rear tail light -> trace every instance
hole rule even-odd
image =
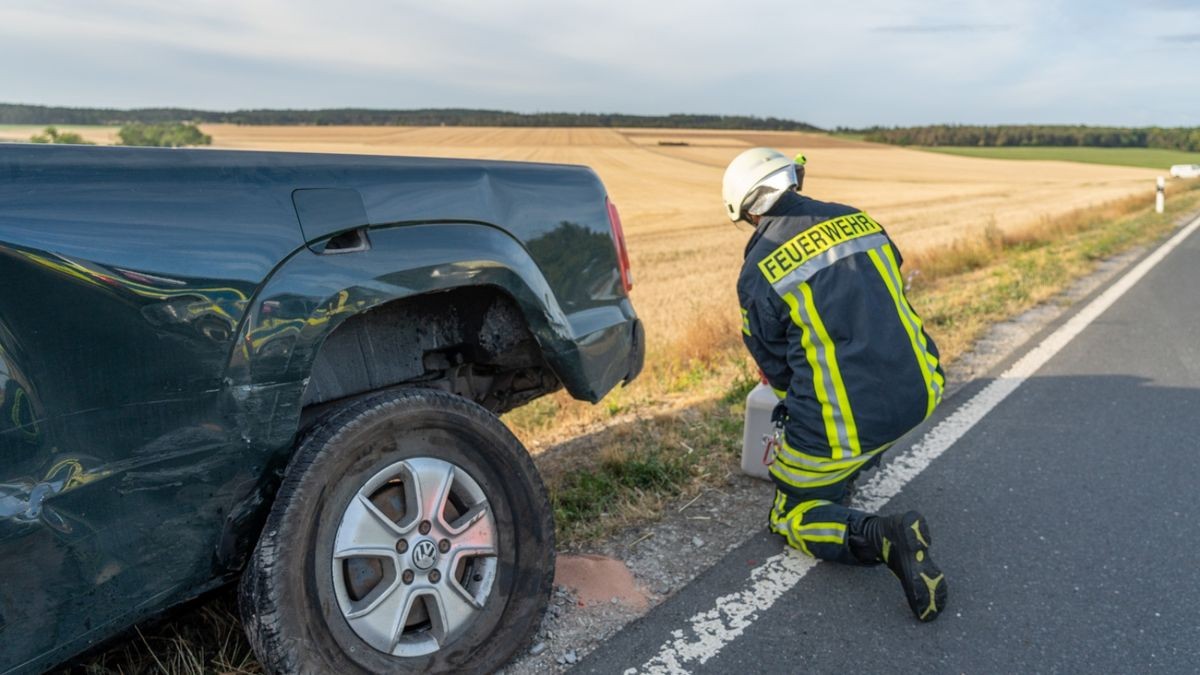
[[[611,201],[606,198],[606,203],[609,219],[618,259],[619,269],[623,287],[626,292],[630,291],[633,285],[631,269],[620,217],[616,207]]]

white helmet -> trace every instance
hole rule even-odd
[[[735,222],[743,218],[744,213],[763,192],[773,192],[786,190],[797,185],[796,162],[774,149],[762,147],[746,150],[733,159],[726,169],[723,179],[722,194],[728,217]]]

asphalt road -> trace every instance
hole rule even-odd
[[[911,616],[895,579],[884,569],[816,564],[774,601],[731,619],[720,597],[764,583],[750,578],[752,571],[783,549],[782,540],[763,531],[634,625],[610,639],[575,669],[581,673],[664,672],[725,673],[871,672],[974,673],[1015,672],[1200,673],[1200,411],[1200,233],[1193,233],[910,481],[884,506],[884,513],[919,508],[931,523],[934,554],[950,582],[949,608],[937,622],[919,625]],[[948,400],[934,419],[889,453],[894,457],[990,384],[985,380],[969,384]],[[689,651],[680,641],[691,638],[697,626],[716,647]],[[1069,314],[1030,343],[1030,349],[1070,319]]]

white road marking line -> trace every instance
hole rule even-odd
[[[1139,281],[1156,265],[1200,227],[1200,217],[1197,217],[1021,358],[995,380],[931,429],[915,444],[880,470],[856,492],[854,507],[877,512],[908,483],[973,427]],[[704,664],[742,634],[756,619],[802,579],[818,563],[801,553],[788,549],[769,558],[751,572],[749,584],[740,590],[717,598],[712,608],[692,616],[685,627],[672,631],[672,638],[661,645],[657,654],[637,668],[628,668],[624,674],[646,673],[654,675],[687,674],[686,663]]]

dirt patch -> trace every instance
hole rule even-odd
[[[632,609],[645,611],[649,603],[646,593],[636,581],[633,574],[623,561],[610,557],[592,554],[564,555],[558,558],[556,567],[555,584],[573,591],[578,602],[582,606],[606,603],[623,604]]]

